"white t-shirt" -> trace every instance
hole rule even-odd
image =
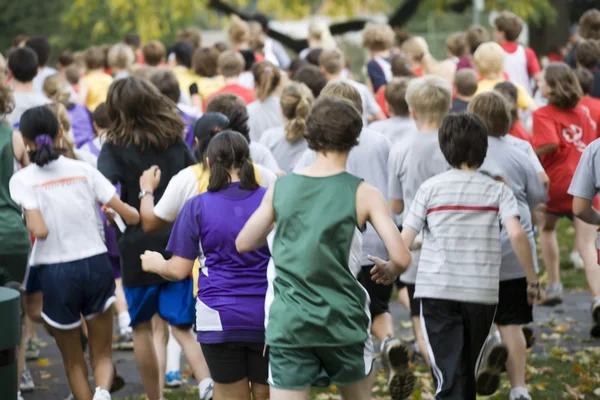
[[[350,83],[353,87],[357,89],[361,97],[363,109],[363,122],[364,126],[367,126],[368,116],[374,116],[381,112],[381,109],[376,101],[375,97],[371,92],[366,85],[348,78],[346,82]]]
[[[31,108],[44,105],[51,103],[51,101],[43,94],[35,92],[14,92],[13,94],[15,107],[12,112],[8,115],[7,119],[12,127],[19,123],[21,117],[24,112]]]
[[[34,78],[32,82],[33,86],[33,90],[38,93],[43,94],[43,85],[46,79],[47,78],[58,73],[56,69],[46,66],[39,70],[37,74]]]
[[[97,227],[97,203],[107,204],[116,193],[116,189],[101,173],[85,162],[69,159],[62,156],[43,167],[32,164],[14,174],[11,179],[9,185],[11,196],[24,210],[40,210],[48,229],[48,236],[44,239],[36,239],[29,264],[38,265],[71,262],[107,252],[104,241]]]
[[[250,155],[253,162],[267,168],[275,173],[279,172],[280,168],[275,158],[269,149],[264,145],[260,143],[255,141],[251,141],[249,145]]]
[[[154,208],[154,215],[167,222],[172,222],[176,219],[184,204],[189,200],[198,195],[198,182],[194,170],[190,167],[181,170],[177,175],[172,177],[163,195]],[[262,182],[262,186],[268,187],[274,183],[277,178],[275,174],[265,167],[259,164],[255,164],[260,176]]]

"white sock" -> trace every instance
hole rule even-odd
[[[130,316],[128,312],[120,312],[118,315],[118,324],[121,335],[125,333],[132,328],[129,327],[131,321]]]
[[[206,378],[201,381],[198,386],[200,395],[203,395],[207,389],[213,382],[212,378],[208,377],[210,378]]]
[[[525,397],[530,400],[531,400],[531,398],[526,388],[524,387],[516,387],[511,389],[509,397],[510,400],[518,399],[520,397]]]
[[[180,371],[180,367],[182,348],[172,334],[171,327],[169,327],[169,337],[167,345],[167,360],[166,369],[167,373],[176,371]]]
[[[502,342],[501,334],[499,330],[496,330],[494,333],[494,334],[499,341]]]

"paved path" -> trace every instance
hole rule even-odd
[[[549,346],[560,345],[575,353],[583,346],[600,346],[600,341],[589,342],[590,316],[589,293],[582,291],[566,293],[564,304],[554,308],[536,307],[535,312],[535,329],[537,340],[534,351],[543,356]],[[40,337],[47,344],[41,351],[40,360],[28,363],[38,388],[35,392],[24,394],[25,400],[61,400],[69,395],[69,388],[59,352],[51,337],[40,328]],[[113,354],[113,359],[116,363],[119,374],[123,376],[127,382],[125,387],[112,397],[116,399],[143,393],[143,387],[135,363],[133,352],[124,352],[120,351]],[[412,330],[407,323],[408,313],[395,302],[392,306],[392,312],[398,324],[399,336],[406,338],[412,337]],[[184,371],[186,368],[185,363],[182,363]]]

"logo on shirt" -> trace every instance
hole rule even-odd
[[[578,151],[582,152],[586,149],[586,145],[581,139],[583,136],[583,132],[582,128],[576,125],[572,124],[568,128],[564,128],[562,131],[563,138],[569,143],[575,145]]]
[[[590,110],[588,107],[588,106],[582,104],[581,107],[584,111],[588,117],[592,126],[594,130],[597,130],[597,122],[592,119]]]

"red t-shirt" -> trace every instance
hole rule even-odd
[[[386,85],[382,85],[377,91],[376,94],[376,101],[382,111],[386,117],[387,118],[389,118],[389,115],[387,111],[387,104],[385,98],[385,91]]]
[[[532,77],[541,71],[541,68],[536,53],[532,49],[528,47],[524,47],[527,61],[527,69],[530,77]],[[511,54],[517,51],[519,44],[515,42],[505,42],[501,45],[506,52]]]
[[[204,111],[206,111],[206,108],[211,99],[221,94],[234,94],[242,98],[247,105],[251,103],[255,100],[255,96],[254,91],[238,84],[231,84],[225,86],[216,92],[211,95],[204,104]]]
[[[509,134],[513,136],[526,141],[530,143],[532,142],[532,137],[520,121],[516,121],[512,126],[509,132]]]
[[[595,127],[596,133],[596,137],[600,137],[600,100],[587,95],[581,99],[580,104],[589,116],[592,121],[592,125]]]
[[[554,144],[558,147],[554,151],[540,157],[542,164],[550,179],[549,194],[549,199],[546,205],[549,212],[572,214],[572,197],[567,192],[583,152],[589,143],[596,139],[596,134],[590,119],[580,104],[569,110],[563,110],[551,105],[547,105],[533,112],[533,137],[532,142],[534,149],[549,144]]]

